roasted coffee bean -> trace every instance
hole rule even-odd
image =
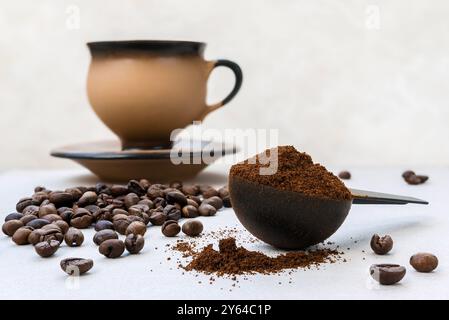
[[[114,227],[112,222],[107,220],[99,220],[95,225],[95,231],[99,231],[103,230],[108,229],[114,230]]]
[[[61,232],[63,233],[61,234],[66,234],[69,228],[69,227],[68,223],[62,220],[58,220],[58,221],[53,222],[53,224],[60,228]]]
[[[198,196],[196,196],[190,195],[186,197],[191,200],[192,200],[198,204],[198,206],[201,205],[202,201],[200,197]]]
[[[189,195],[195,196],[199,194],[200,192],[200,190],[198,186],[194,185],[183,185],[181,189],[181,190],[184,194]]]
[[[40,207],[35,205],[31,205],[24,208],[25,209],[21,212],[25,215],[29,215],[38,216],[40,209]]]
[[[76,247],[81,246],[84,240],[84,236],[82,232],[78,229],[71,227],[70,227],[66,233],[64,237],[64,240],[69,247]]]
[[[87,210],[92,214],[92,215],[94,219],[95,221],[97,217],[100,215],[101,208],[96,205],[88,205],[83,208]]]
[[[95,185],[95,189],[93,190],[87,190],[89,191],[93,191],[97,193],[98,194],[105,194],[110,195],[111,193],[111,191],[108,185],[104,183],[100,182]]]
[[[116,197],[120,196],[125,195],[129,192],[127,187],[122,185],[112,185],[110,189],[112,195]]]
[[[186,206],[182,208],[182,216],[186,218],[194,218],[199,216],[198,208],[192,205],[186,205]]]
[[[200,188],[200,192],[205,199],[208,198],[215,196],[218,196],[218,191],[214,188],[212,186],[206,185],[201,185]]]
[[[219,189],[218,190],[218,196],[222,199],[227,198],[225,197],[229,197],[229,191],[227,186],[224,186]]]
[[[158,197],[154,199],[153,200],[154,206],[155,208],[160,207],[165,207],[167,205],[166,200],[162,197]]]
[[[96,233],[93,238],[93,242],[98,245],[99,245],[103,242],[110,239],[117,239],[119,238],[117,233],[114,231],[110,229],[103,229],[105,230],[101,230]]]
[[[123,215],[127,215],[125,216],[129,215],[129,212],[123,209],[120,209],[116,208],[118,209],[113,209],[112,212],[112,217],[113,217],[120,214]]]
[[[420,179],[421,183],[425,183],[429,178],[428,176],[424,175],[419,175],[415,176],[419,179]]]
[[[61,213],[60,212],[60,217],[65,221],[68,223],[70,223],[71,218],[74,213],[73,209],[68,209],[66,210]]]
[[[146,190],[142,187],[138,181],[134,180],[130,180],[127,185],[129,192],[134,193],[139,196],[142,196],[146,194]]]
[[[175,237],[181,231],[181,227],[179,225],[177,221],[173,220],[168,220],[162,225],[161,230],[164,235],[168,237]]]
[[[48,194],[45,192],[36,192],[32,197],[32,201],[34,205],[39,205],[44,201],[48,199]]]
[[[223,206],[223,200],[218,196],[215,196],[208,198],[203,201],[202,204],[209,204],[213,206],[214,208],[218,210],[222,208]]]
[[[198,209],[199,214],[202,216],[212,216],[216,214],[217,210],[215,207],[209,204],[205,203],[206,204],[201,204]]]
[[[182,194],[182,192],[177,189],[169,187],[165,188],[163,191],[164,197],[166,197],[168,193],[173,192],[177,192]]]
[[[388,235],[382,237],[378,236],[380,235],[374,234],[371,239],[370,245],[372,249],[375,253],[379,255],[383,255],[387,254],[391,250],[393,246],[393,242],[392,238]]]
[[[64,191],[67,193],[70,193],[72,197],[73,201],[78,201],[80,199],[84,192],[83,192],[78,188],[68,188]]]
[[[370,273],[371,277],[383,285],[391,285],[396,283],[400,281],[405,276],[406,272],[405,267],[395,264],[375,264],[370,267]]]
[[[173,181],[169,183],[169,186],[170,188],[181,189],[183,185],[181,181]]]
[[[148,207],[150,209],[152,209],[154,207],[154,203],[149,199],[144,199],[140,200],[137,204],[138,205],[144,205]]]
[[[65,206],[70,207],[73,203],[73,198],[71,194],[66,192],[56,191],[49,193],[49,198],[50,202],[54,204],[56,207],[60,207]]]
[[[143,222],[135,221],[128,225],[128,227],[125,232],[126,235],[132,234],[139,235],[139,234],[143,236],[146,232],[147,228],[145,224]]]
[[[83,274],[90,270],[93,266],[93,260],[89,259],[77,258],[69,258],[62,260],[60,263],[61,269],[69,275],[78,276]]]
[[[187,205],[187,199],[185,195],[178,191],[171,191],[173,192],[168,192],[166,196],[166,200],[168,204],[172,204],[172,205],[176,203],[180,205],[182,207],[186,205]]]
[[[344,180],[348,180],[351,179],[351,173],[348,171],[341,171],[338,175],[339,178]]]
[[[143,236],[138,234],[138,235],[132,233],[128,235],[127,236],[125,240],[125,246],[127,251],[131,254],[136,254],[140,252],[143,248],[145,243],[144,237]]]
[[[50,204],[43,205],[39,208],[39,212],[38,214],[40,218],[41,218],[47,215],[53,214],[57,214],[57,210],[54,204],[52,203],[48,203]]]
[[[24,215],[20,213],[11,213],[7,215],[4,220],[6,222],[12,220],[20,220]]]
[[[203,224],[198,220],[189,220],[182,225],[182,230],[186,235],[194,237],[195,236],[199,235],[203,230]]]
[[[426,273],[431,272],[438,267],[438,258],[434,255],[430,253],[418,253],[413,255],[410,259],[410,263],[416,271]]]
[[[16,230],[13,236],[12,235],[12,240],[18,245],[25,245],[29,243],[28,240],[29,235],[32,233],[33,229],[32,227],[25,226]]]
[[[164,208],[164,212],[167,216],[167,219],[170,220],[179,220],[181,217],[181,212],[176,206],[172,205],[168,205]]]
[[[96,193],[92,191],[87,191],[80,197],[77,203],[78,206],[83,207],[90,205],[96,204],[98,197]]]
[[[46,188],[42,186],[36,186],[34,189],[35,194],[37,192],[41,192],[46,190]]]
[[[32,220],[25,225],[31,227],[34,229],[39,229],[48,224],[50,224],[50,222],[48,220],[39,218],[40,219],[36,219]]]
[[[16,211],[20,213],[22,213],[25,208],[31,205],[33,205],[33,202],[31,197],[26,197],[21,199],[20,199],[16,205]]]
[[[146,190],[151,186],[151,183],[146,179],[141,179],[139,182],[139,183],[142,187],[143,188]]]
[[[120,257],[123,253],[125,249],[125,245],[123,241],[115,239],[108,239],[110,240],[106,240],[100,244],[99,248],[99,252],[108,258],[116,258]]]
[[[33,215],[25,215],[19,220],[25,225],[26,225],[31,221],[35,219],[37,219],[37,217]]]
[[[137,204],[140,200],[139,196],[137,194],[133,193],[130,193],[126,195],[124,199],[124,204],[126,208],[128,208],[132,206]]]
[[[77,189],[83,194],[88,191],[89,188],[85,186],[77,186],[76,189]],[[90,191],[94,191],[96,190],[92,190]],[[94,187],[93,189],[95,189]]]
[[[404,179],[408,179],[411,176],[415,175],[415,172],[411,170],[406,170],[408,171],[403,172],[402,176]]]
[[[53,255],[58,249],[60,245],[59,241],[53,240],[48,240],[50,241],[45,241],[37,243],[34,247],[37,254],[41,256],[42,257],[49,257]]]
[[[73,208],[65,207],[59,207],[61,208],[57,208],[57,214],[61,215],[63,213],[66,211],[73,211]]]
[[[21,220],[10,220],[6,222],[5,222],[2,227],[2,230],[4,234],[10,237],[12,237],[16,231],[17,230],[22,227],[24,226]]]
[[[194,206],[196,208],[200,207],[199,206],[199,204],[195,201],[189,198],[187,200],[187,205]]]
[[[151,224],[159,226],[163,224],[167,219],[167,215],[163,212],[163,208],[162,207],[158,207],[162,210],[154,209],[152,209],[149,217],[149,221]]]
[[[151,201],[157,198],[162,198],[164,197],[164,193],[162,189],[154,185],[153,185],[149,187],[147,191],[147,195]]]
[[[49,214],[42,217],[42,219],[44,219],[50,222],[51,223],[55,222],[56,221],[63,221],[61,217],[59,215],[55,214]]]
[[[70,225],[76,228],[82,229],[87,228],[92,224],[93,220],[92,214],[87,210],[83,208],[77,208],[71,216]]]
[[[141,204],[137,204],[128,208],[128,213],[131,215],[135,215],[142,216],[143,213],[149,212],[150,208],[148,206]]]
[[[59,241],[61,243],[64,238],[64,234],[63,236],[62,231],[58,226],[51,224],[49,225],[44,226],[40,229],[34,230],[29,234],[27,241],[33,245],[42,241],[55,240]]]
[[[143,218],[138,216],[133,215],[129,215],[127,219],[128,219],[129,223],[135,222],[136,221],[140,222],[145,223]]]
[[[128,216],[121,214],[116,214],[118,215],[114,215],[113,220],[114,229],[121,234],[125,234],[127,228],[131,222],[128,218]]]
[[[222,197],[223,202],[223,206],[227,208],[231,208],[232,206],[231,200],[230,196],[228,196],[223,198]]]

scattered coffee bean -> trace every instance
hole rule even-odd
[[[51,223],[58,221],[62,221],[62,218],[57,214],[49,214],[42,217],[42,219],[44,219],[50,222]]]
[[[129,191],[130,192],[135,194],[138,196],[142,196],[146,194],[146,190],[142,187],[138,181],[134,180],[130,180],[128,183],[127,187]]]
[[[33,228],[34,229],[39,229],[48,224],[50,224],[50,222],[48,220],[39,218],[37,219],[32,220],[26,224],[28,226]]]
[[[92,214],[87,210],[83,208],[76,208],[71,216],[70,223],[70,225],[79,229],[83,229],[87,228],[92,224],[93,220]]]
[[[53,224],[43,226],[41,229],[33,230],[29,235],[27,241],[33,245],[34,245],[40,242],[45,241],[52,240],[56,240],[61,243],[64,239],[64,235],[62,234],[62,230],[57,226]]]
[[[200,191],[202,195],[205,199],[215,196],[218,196],[218,191],[214,188],[211,186],[207,185],[203,185],[201,186],[200,187]]]
[[[22,213],[24,214],[22,215],[29,215],[38,216],[40,209],[40,207],[35,205],[30,205],[23,209]]]
[[[218,190],[218,196],[222,199],[229,197],[229,191],[227,186],[224,186],[219,189]]]
[[[43,205],[39,208],[39,212],[38,214],[40,218],[41,218],[47,215],[53,214],[57,214],[57,210],[54,204],[50,203],[49,204]]]
[[[33,215],[25,215],[19,220],[25,225],[26,225],[31,221],[37,219],[37,217]]]
[[[428,176],[423,175],[419,175],[415,174],[415,172],[411,170],[406,170],[402,175],[402,176],[407,183],[411,185],[417,185],[425,183],[429,178]]]
[[[125,245],[123,241],[115,239],[110,239],[102,242],[99,247],[99,252],[108,258],[116,258],[120,257],[123,253],[125,249]]]
[[[53,224],[59,227],[62,233],[62,234],[66,234],[69,228],[69,227],[68,223],[62,220],[58,220],[58,221],[53,222]]]
[[[6,222],[12,220],[20,220],[24,215],[20,213],[11,213],[7,215],[4,220]]]
[[[103,242],[107,240],[113,239],[117,239],[119,238],[117,233],[115,231],[108,229],[103,229],[105,230],[101,230],[96,233],[93,238],[93,242],[97,245],[99,245]]]
[[[146,232],[147,227],[143,222],[135,221],[128,225],[128,227],[125,232],[126,235],[133,234],[137,235],[141,235],[143,236]]]
[[[114,230],[114,227],[112,222],[107,220],[99,220],[95,225],[95,231],[99,231],[103,230],[108,229]]]
[[[203,230],[203,224],[198,220],[192,220],[185,222],[182,226],[182,230],[186,235],[194,237],[195,236],[199,235]]]
[[[149,217],[149,219],[150,223],[154,225],[161,226],[167,219],[167,215],[163,212],[163,208],[162,207],[158,207],[161,209],[154,209],[154,211],[152,211]]]
[[[93,266],[93,260],[89,259],[77,258],[69,258],[62,260],[60,263],[61,269],[69,275],[78,276],[83,274],[90,270]]]
[[[73,198],[71,194],[66,192],[56,191],[54,191],[49,194],[49,198],[50,202],[54,204],[56,207],[60,207],[65,206],[70,207],[73,203]]]
[[[426,273],[431,272],[438,267],[438,258],[434,255],[430,253],[418,253],[413,255],[410,259],[410,263],[416,271]]]
[[[393,246],[393,242],[392,238],[388,235],[382,237],[378,236],[380,235],[374,234],[371,239],[370,245],[372,249],[375,253],[379,255],[383,255],[387,254],[391,250]]]
[[[164,209],[163,213],[164,212],[167,216],[167,219],[170,220],[179,220],[181,217],[181,212],[176,206],[172,205],[167,205]]]
[[[390,285],[394,284],[398,282],[403,278],[406,273],[405,267],[395,264],[375,264],[370,267],[370,273],[371,277],[383,285]]]
[[[209,204],[213,206],[214,208],[218,210],[222,208],[223,206],[223,200],[218,196],[213,196],[211,197],[206,199],[201,203],[204,204]]]
[[[158,197],[154,199],[153,200],[154,206],[155,208],[160,207],[165,207],[166,205],[166,200],[162,197]]]
[[[21,220],[10,220],[6,222],[5,222],[2,227],[2,230],[4,234],[10,237],[12,237],[16,231],[20,228],[24,226]]]
[[[181,190],[184,194],[189,195],[195,196],[199,194],[200,192],[200,188],[198,186],[194,185],[183,185],[181,189]]]
[[[351,179],[351,173],[348,171],[341,171],[338,175],[339,178],[344,180],[348,180]]]
[[[139,183],[143,189],[147,190],[151,185],[151,183],[146,179],[143,179],[139,180]]]
[[[223,198],[222,197],[223,202],[223,206],[227,208],[231,208],[232,206],[231,200],[230,196],[228,196]]]
[[[91,191],[87,191],[80,197],[77,203],[79,207],[84,207],[88,205],[92,205],[96,203],[98,198],[97,194],[95,192]]]
[[[217,211],[215,207],[209,204],[205,203],[199,206],[198,211],[201,216],[211,216],[215,215]]]
[[[185,218],[194,218],[199,216],[198,210],[197,207],[196,207],[192,205],[186,205],[182,210],[182,216]]]
[[[182,207],[186,205],[187,205],[187,199],[185,195],[178,191],[173,191],[168,193],[167,192],[166,199],[167,203],[172,205],[176,203],[180,205]]]
[[[127,251],[131,254],[136,254],[140,252],[143,249],[145,241],[143,236],[139,234],[132,234],[132,233],[128,235],[127,236],[125,240],[125,246]]]
[[[50,240],[38,243],[34,246],[36,253],[42,257],[49,257],[53,255],[58,249],[60,245],[59,241],[53,240]]]
[[[153,185],[149,187],[147,191],[147,195],[151,201],[157,198],[164,198],[164,193],[162,189],[156,186]]]
[[[127,187],[122,185],[112,185],[110,189],[112,195],[117,197],[120,196],[128,194],[128,192],[129,192]]]
[[[29,235],[32,233],[33,229],[33,228],[26,226],[25,226],[16,230],[13,236],[12,235],[12,240],[18,245],[24,245],[29,244],[28,239]]]
[[[152,209],[154,207],[154,203],[149,199],[143,199],[139,201],[137,205],[144,205],[148,207],[150,209]]]
[[[188,198],[187,199],[187,205],[194,206],[196,208],[200,207],[199,206],[199,205],[195,200]]]
[[[84,236],[82,232],[78,229],[73,227],[70,227],[66,233],[64,237],[64,240],[69,247],[76,247],[81,246],[84,240]]]
[[[177,221],[173,220],[168,220],[162,225],[161,230],[164,235],[168,237],[174,237],[181,231],[181,227],[179,225]]]
[[[26,197],[21,199],[20,199],[16,205],[16,210],[18,213],[22,213],[25,208],[31,205],[33,205],[33,202],[31,197]]]
[[[82,197],[83,193],[79,188],[68,188],[64,191],[67,193],[70,193],[72,197],[73,201],[77,201]]]
[[[127,228],[131,222],[128,218],[128,215],[118,214],[113,216],[113,221],[114,229],[118,232],[123,235],[125,234]]]
[[[127,208],[128,208],[136,204],[140,201],[140,199],[138,195],[134,193],[130,193],[126,195],[124,199],[124,203],[126,207]]]

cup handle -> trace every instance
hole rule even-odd
[[[211,112],[223,106],[232,100],[241,88],[243,77],[242,71],[238,64],[229,60],[223,59],[212,61],[211,73],[214,68],[222,66],[230,68],[233,72],[235,76],[235,82],[234,86],[232,90],[222,101],[212,105],[206,105],[206,107],[202,114],[200,115],[199,120],[201,121]]]

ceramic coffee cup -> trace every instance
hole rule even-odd
[[[195,121],[204,119],[206,115],[231,101],[240,89],[242,82],[242,71],[236,63],[228,60],[205,61],[203,55],[206,44],[201,42],[175,41],[138,40],[136,41],[116,41],[92,42],[87,44],[92,56],[87,83],[87,91],[90,104],[99,117],[121,140],[123,149],[146,149],[170,146],[170,133],[175,129],[183,128]],[[232,70],[236,79],[234,87],[225,99],[214,105],[206,105],[206,93],[208,77],[213,69],[224,65]]]

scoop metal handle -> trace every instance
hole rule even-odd
[[[353,197],[353,204],[393,204],[402,205],[410,203],[427,205],[429,202],[424,200],[412,197],[391,194],[375,192],[363,190],[353,189],[349,189]]]

